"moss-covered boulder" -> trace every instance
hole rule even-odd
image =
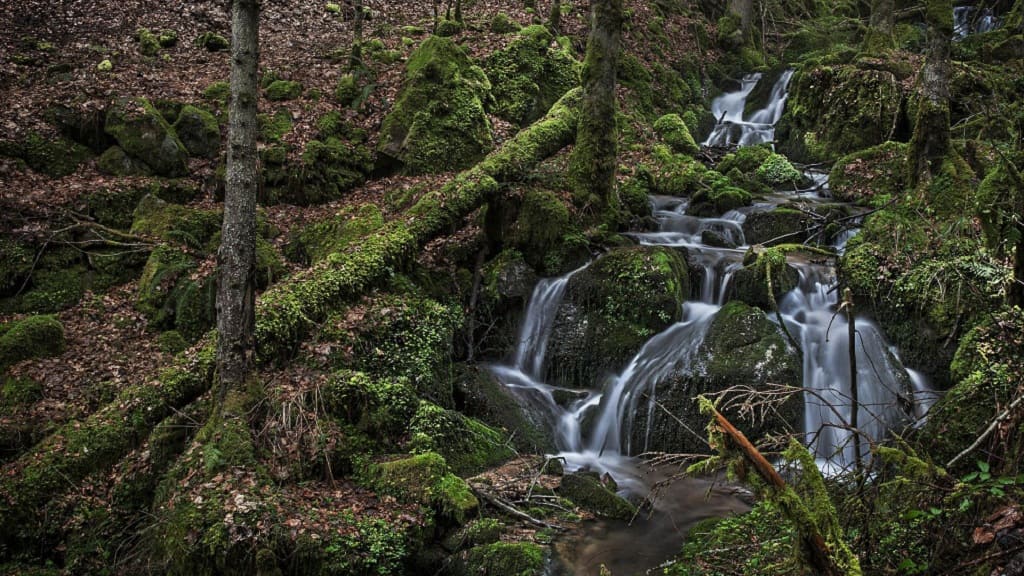
[[[836,161],[829,175],[829,186],[831,194],[836,200],[864,205],[876,205],[900,195],[906,186],[906,175],[905,164],[908,145],[891,141],[846,155]]]
[[[181,109],[173,126],[174,130],[189,153],[194,156],[205,157],[214,157],[220,149],[220,129],[216,119],[209,111],[192,105],[186,105]]]
[[[770,146],[763,144],[755,146],[747,146],[739,148],[723,157],[715,167],[716,170],[722,174],[728,174],[734,169],[744,174],[754,174],[760,167],[772,154]]]
[[[142,199],[148,195],[167,202],[182,204],[189,202],[199,194],[199,187],[189,180],[181,179],[157,179],[145,184],[120,187],[101,188],[83,195],[80,209],[102,225],[121,230],[129,230],[134,220],[136,209]]]
[[[764,312],[738,300],[731,300],[717,313],[711,323],[689,371],[672,375],[657,387],[656,399],[673,416],[667,416],[660,410],[639,410],[633,426],[633,445],[635,451],[668,451],[688,453],[700,453],[708,449],[702,439],[690,431],[704,429],[707,416],[700,414],[696,399],[701,394],[714,394],[736,385],[748,386],[756,390],[778,385],[787,385],[798,389],[802,383],[802,369],[799,354],[789,346],[779,327],[768,319]],[[803,410],[802,397],[795,393],[778,410],[762,420],[751,414],[741,415],[734,407],[724,411],[725,415],[753,441],[772,433],[792,432],[800,429]]]
[[[5,324],[0,325],[0,370],[5,369],[12,364],[30,358],[53,356],[59,354],[64,350],[65,342],[63,326],[56,317],[48,315],[32,316]]]
[[[489,123],[483,105],[490,89],[490,83],[482,69],[475,65],[460,47],[449,39],[435,36],[427,39],[412,53],[407,64],[405,81],[393,107],[383,122],[378,153],[399,163],[409,173],[435,173],[466,168],[482,158],[493,146]]]
[[[285,174],[285,182],[275,181],[268,175],[264,176],[267,186],[265,203],[285,202],[302,205],[323,203],[340,198],[346,193],[364,182],[372,167],[371,153],[362,140],[330,137],[323,140],[311,140],[306,146],[297,165],[289,166]]]
[[[507,13],[499,12],[491,20],[489,25],[491,32],[498,34],[507,34],[520,31],[522,27],[519,23],[512,19]]]
[[[786,293],[796,288],[799,282],[799,272],[792,266],[787,263],[783,253],[764,250],[753,254],[754,259],[741,269],[734,272],[729,284],[729,300],[735,299],[769,312],[777,311],[778,303]]]
[[[906,126],[904,104],[909,88],[904,86],[904,72],[876,69],[853,64],[832,66],[814,65],[799,69],[794,75],[787,104],[787,113],[777,129],[780,151],[789,157],[799,161],[813,161],[832,160],[841,156],[891,140],[901,126]]]
[[[690,279],[686,262],[678,252],[664,247],[628,247],[614,250],[571,278],[566,288],[565,297],[557,313],[548,349],[546,381],[564,386],[594,388],[600,386],[600,378],[607,373],[620,371],[649,338],[681,318],[683,303],[690,293]]]
[[[427,401],[422,401],[409,424],[410,439],[409,448],[416,453],[436,452],[445,457],[454,472],[461,475],[467,475],[481,472],[486,469],[501,464],[516,455],[510,441],[510,433],[503,433],[488,426],[479,421],[452,410],[447,410]]]
[[[675,152],[692,156],[699,152],[699,148],[684,121],[678,114],[668,114],[660,118],[654,123],[653,127],[656,133],[661,137],[662,141],[671,147]]]
[[[744,236],[748,244],[761,244],[770,245],[784,243],[800,243],[808,238],[808,227],[813,223],[811,216],[802,211],[790,208],[778,208],[773,210],[755,212],[747,216],[742,225]]]
[[[219,211],[193,208],[167,202],[153,195],[148,194],[140,200],[133,214],[131,232],[178,244],[182,244],[194,249],[212,252],[216,249],[214,241],[220,230],[222,216]]]
[[[279,80],[272,81],[267,87],[265,91],[267,99],[271,101],[282,101],[295,99],[301,95],[303,89],[301,83],[295,81]]]
[[[602,483],[598,474],[594,472],[579,471],[562,477],[558,493],[571,501],[577,506],[586,510],[600,517],[630,521],[637,512],[636,507],[618,495]]]
[[[359,473],[360,482],[383,494],[389,494],[403,501],[418,503],[432,508],[434,512],[444,519],[459,524],[465,523],[480,505],[467,484],[460,478],[452,473],[444,457],[436,453],[428,452],[414,456],[371,464]]]
[[[785,156],[772,152],[756,170],[756,176],[761,182],[770,187],[777,189],[782,188],[787,189],[791,189],[799,185],[803,178],[803,176],[790,162]]]
[[[457,556],[449,569],[452,576],[541,576],[548,572],[546,547],[530,542],[495,542],[487,544],[475,546]]]
[[[152,171],[147,164],[130,156],[120,147],[115,145],[110,147],[102,153],[98,159],[97,167],[101,173],[114,176],[147,176],[152,175]]]
[[[543,275],[557,275],[579,266],[590,257],[587,243],[570,211],[568,202],[553,192],[545,190],[528,189],[517,206],[510,202],[505,205],[508,212],[516,215],[505,237],[505,244],[519,251],[525,260]],[[488,209],[497,211],[502,209],[495,203]]]
[[[187,172],[187,164],[188,152],[173,129],[150,102],[143,98],[118,100],[108,111],[104,128],[107,134],[113,137],[124,152],[146,164],[155,174],[165,176],[184,176]]]
[[[0,141],[0,156],[5,156],[22,159],[28,167],[37,172],[56,178],[62,177],[72,174],[82,162],[92,156],[91,151],[85,146],[61,136],[45,136],[36,132],[30,132],[24,139],[16,142],[8,141]]]
[[[223,51],[228,49],[230,45],[227,39],[223,36],[214,32],[204,32],[195,39],[194,44],[198,47],[204,48],[211,52]]]
[[[514,347],[519,320],[538,280],[538,276],[532,267],[525,260],[521,252],[515,249],[506,249],[485,265],[481,272],[481,283],[477,305],[474,311],[476,324],[477,352],[483,357],[494,357],[503,356]]]
[[[315,263],[343,250],[367,235],[379,229],[384,224],[383,215],[378,207],[372,204],[361,204],[363,205],[344,207],[331,217],[304,227],[295,233],[285,253],[292,259],[309,264]]]
[[[406,378],[374,378],[364,373],[344,370],[333,374],[321,390],[325,410],[330,414],[338,417],[364,434],[384,449],[395,448],[408,431],[409,423],[417,411],[419,404],[415,391]]]
[[[163,245],[153,250],[142,272],[136,297],[136,307],[145,314],[154,328],[162,330],[176,330],[189,341],[195,341],[214,325],[215,317],[216,282],[213,275],[200,276],[196,274],[200,263],[197,259],[179,248]]]
[[[558,43],[548,28],[541,25],[534,25],[521,30],[516,38],[506,47],[491,54],[485,61],[483,66],[491,85],[494,104],[489,110],[499,117],[521,126],[527,125],[540,118],[564,94],[579,84],[579,64],[575,59],[568,43]]]
[[[518,401],[505,387],[501,385],[490,371],[482,367],[470,365],[461,367],[454,384],[456,405],[462,413],[477,419],[503,433],[519,452],[532,454],[551,453],[556,450],[548,431],[557,423],[542,421],[543,416],[525,411]]]
[[[0,236],[0,298],[13,295],[20,291],[32,272],[35,259],[35,252],[29,245],[20,243]]]
[[[970,331],[962,340],[953,359],[951,369],[954,385],[930,410],[924,426],[915,437],[914,442],[938,464],[943,465],[974,442],[1014,398],[1024,377],[1024,313],[1018,308],[1004,309]],[[1018,427],[1016,431],[1010,429],[1006,445],[1017,448],[1024,447],[1024,431]],[[975,458],[961,459],[951,472],[957,474],[973,470]]]

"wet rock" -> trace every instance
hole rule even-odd
[[[894,142],[887,142],[882,144],[844,156],[835,163],[829,175],[829,187],[832,195],[836,200],[864,205],[868,205],[891,198],[902,193],[906,185],[904,164],[908,145]]]
[[[744,236],[749,244],[763,244],[767,245],[800,243],[808,238],[807,229],[810,223],[810,216],[798,210],[779,208],[771,211],[756,212],[749,215],[743,223]]]
[[[579,471],[562,477],[559,494],[567,498],[578,506],[591,512],[600,517],[628,520],[636,513],[636,508],[626,500],[620,497],[614,492],[614,488],[610,489],[603,484],[599,476],[593,472]]]
[[[801,386],[802,375],[799,355],[788,344],[778,326],[770,321],[763,312],[735,299],[722,307],[711,324],[692,369],[687,373],[677,373],[658,385],[656,399],[673,417],[665,415],[663,410],[657,409],[649,413],[641,408],[633,427],[633,452],[652,451],[704,453],[708,450],[704,433],[708,418],[700,413],[695,399],[702,394],[714,394],[735,386],[749,387],[755,390],[765,390],[771,385]],[[802,397],[794,395],[763,421],[749,414],[742,416],[733,408],[725,408],[724,414],[753,441],[772,433],[799,430],[802,419]]]
[[[681,254],[669,248],[639,246],[616,249],[570,279],[563,302],[557,313],[549,346],[545,380],[556,385],[577,388],[596,388],[604,374],[619,371],[649,338],[680,319],[683,303],[689,293],[690,281],[688,268]]]

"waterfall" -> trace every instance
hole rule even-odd
[[[987,7],[980,9],[974,6],[958,6],[954,8],[954,40],[961,40],[971,34],[989,32],[996,29],[1000,23],[999,19],[993,14],[992,9]]]
[[[631,439],[648,437],[659,384],[671,375],[693,373],[707,331],[726,298],[732,274],[740,269],[748,246],[742,227],[749,211],[773,209],[773,202],[730,212],[718,218],[702,218],[687,214],[688,199],[652,195],[653,214],[658,223],[657,231],[630,233],[639,244],[665,246],[685,250],[692,273],[700,276],[699,295],[683,305],[682,320],[650,338],[619,374],[592,384],[591,391],[562,390],[541,381],[548,340],[568,282],[579,269],[561,277],[542,280],[533,291],[519,334],[516,350],[508,364],[490,367],[498,379],[553,432],[556,448],[570,470],[585,467],[612,474],[626,490],[638,482],[630,455],[644,446],[631,446]],[[836,277],[833,267],[822,263],[790,262],[799,271],[799,285],[779,300],[780,317],[803,349],[804,422],[806,442],[824,470],[841,470],[854,460],[852,436],[848,325],[845,315],[837,313]],[[905,369],[875,323],[864,317],[857,317],[858,429],[870,439],[882,439],[889,430],[923,416],[935,396],[921,374]],[[745,101],[762,78],[760,74],[745,75],[739,90],[721,95],[712,103],[712,111],[721,119],[705,145],[755,144],[774,140],[774,126],[782,115],[792,70],[785,71],[774,84],[766,106],[743,119]],[[785,193],[781,202],[793,197],[815,202],[827,189],[827,178],[819,174],[810,176],[816,185],[811,190]],[[832,240],[834,248],[841,252],[850,236],[846,233]],[[636,437],[631,429],[639,419],[649,427]],[[865,451],[870,442],[860,443]],[[713,236],[715,246],[706,242]]]

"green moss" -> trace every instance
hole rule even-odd
[[[408,380],[401,378],[397,379],[373,378],[362,372],[342,371],[333,375],[322,389],[324,408],[328,413],[339,417],[372,439],[387,447],[397,446],[398,440],[406,433],[410,421],[416,412],[419,402],[413,389]]]
[[[64,350],[65,343],[63,326],[53,315],[31,316],[30,317],[4,325],[0,337],[0,368],[5,368],[10,365],[25,359],[58,355]]]
[[[753,201],[750,193],[743,189],[732,186],[728,179],[724,178],[714,180],[710,188],[702,188],[693,194],[688,212],[693,215],[703,217],[720,216],[731,210],[750,205]],[[717,174],[712,171],[708,174]]]
[[[30,289],[15,297],[0,302],[0,308],[7,312],[47,313],[60,311],[75,304],[82,298],[88,278],[86,269],[77,258],[63,263],[46,262],[47,254],[41,260],[41,266],[33,271],[31,279]]]
[[[108,111],[104,128],[105,132],[117,140],[118,144],[128,156],[142,161],[158,175],[171,176],[181,176],[187,174],[187,160],[188,152],[177,136],[173,129],[148,100],[140,98],[129,100],[118,100]]]
[[[877,205],[902,194],[906,185],[904,165],[907,149],[905,143],[887,142],[876,146],[850,154],[839,159],[832,168],[829,177],[830,192],[836,200],[864,205]]]
[[[778,208],[778,209],[750,214],[743,224],[744,235],[748,244],[763,244],[768,245],[800,243],[807,239],[808,235],[807,229],[813,224],[811,217],[802,211],[788,208]]]
[[[257,118],[260,139],[265,142],[279,142],[283,136],[291,130],[293,125],[293,118],[291,113],[286,107],[280,107],[275,110],[273,114],[259,114]]]
[[[803,178],[802,174],[794,167],[784,155],[772,153],[759,167],[756,172],[757,178],[766,185],[775,188],[779,188],[783,187],[790,188],[797,186]]]
[[[738,300],[766,311],[777,311],[778,303],[785,294],[798,286],[799,274],[796,269],[786,263],[785,255],[773,250],[767,250],[758,254],[752,263],[734,273],[729,286],[731,298]],[[747,240],[752,244],[758,242]]]
[[[170,48],[176,45],[178,41],[178,35],[176,31],[168,29],[160,32],[157,38],[160,47],[165,48]]]
[[[255,253],[256,261],[256,277],[255,279],[257,288],[263,289],[283,277],[286,273],[285,265],[277,251],[271,243],[259,235],[256,239]]]
[[[148,317],[152,326],[159,329],[175,329],[188,340],[194,341],[213,325],[215,314],[215,280],[211,276],[195,280],[190,278],[198,266],[198,261],[179,249],[168,246],[158,246],[151,254],[142,273],[136,298],[136,307]]]
[[[561,198],[552,192],[536,190],[528,190],[524,196],[520,211],[509,238],[514,246],[522,252],[528,261],[538,261],[558,244],[566,230],[575,227],[568,208]]]
[[[297,233],[287,249],[287,254],[295,260],[308,263],[320,262],[332,254],[341,252],[365,236],[381,228],[384,223],[383,215],[378,207],[372,204],[345,207],[328,219],[306,226]]]
[[[355,74],[349,73],[340,77],[334,91],[334,95],[338,102],[345,106],[353,106],[355,102],[359,99],[362,93],[362,89]]]
[[[466,552],[464,562],[465,574],[476,574],[492,576],[541,576],[546,570],[545,550],[542,546],[529,542],[497,542],[489,544],[476,546]]]
[[[464,27],[462,23],[455,20],[442,19],[436,24],[434,32],[437,37],[451,37],[461,32]]]
[[[139,51],[143,56],[152,57],[157,56],[161,48],[161,44],[158,36],[148,29],[142,28],[136,32],[136,39],[139,44]]]
[[[265,94],[268,100],[273,101],[280,101],[291,100],[297,98],[302,94],[303,88],[301,83],[295,81],[275,80],[265,89]]]
[[[147,194],[139,202],[133,214],[131,233],[154,237],[169,242],[185,245],[195,249],[213,252],[216,247],[213,241],[220,230],[222,216],[219,211],[192,208],[166,202],[152,195]]]
[[[652,166],[653,180],[653,191],[659,194],[674,196],[688,196],[701,188],[702,180],[708,177],[708,170],[700,163],[688,157],[672,153],[668,146],[658,145],[653,148],[653,159],[656,163]]]
[[[35,171],[56,178],[62,177],[72,174],[80,164],[91,156],[89,149],[84,146],[61,137],[47,138],[35,132],[30,132],[23,142],[16,146],[17,156],[25,160],[26,164]]]
[[[524,126],[543,116],[551,106],[564,94],[579,84],[579,64],[569,50],[554,43],[554,37],[545,26],[535,25],[523,29],[507,47],[490,55],[483,65],[491,85],[494,105],[489,108],[492,113],[515,124]]]
[[[403,501],[417,503],[429,506],[444,519],[460,524],[465,523],[480,505],[466,483],[450,472],[444,457],[434,453],[429,452],[402,459],[372,464],[366,467],[359,476],[361,482],[381,493],[394,496]]]
[[[446,410],[430,402],[422,401],[409,424],[410,438],[410,449],[414,452],[436,452],[444,456],[455,473],[462,475],[477,473],[511,459],[515,454],[504,435],[478,421],[451,410]]]
[[[226,50],[229,48],[229,41],[221,35],[213,32],[206,32],[199,35],[194,42],[197,47],[204,48],[209,51],[214,52]]]
[[[215,156],[220,147],[220,128],[214,116],[207,110],[191,105],[186,105],[181,110],[173,126],[175,131],[182,143],[192,156],[211,157]]]
[[[482,104],[491,87],[486,76],[455,43],[448,39],[435,36],[425,40],[409,58],[404,84],[394,106],[383,122],[378,151],[402,164],[406,171],[413,173],[438,172],[463,168],[479,160],[492,146],[490,127]]]
[[[42,385],[34,380],[27,378],[4,378],[2,386],[0,386],[0,412],[6,407],[31,404],[39,400],[43,397],[43,390]],[[4,356],[3,338],[0,336],[0,366],[4,365],[3,354]]]
[[[498,34],[507,34],[517,32],[522,28],[520,24],[512,19],[509,15],[503,12],[500,12],[491,19],[490,26],[491,32]]]
[[[157,339],[157,345],[162,352],[174,355],[180,353],[188,347],[188,343],[178,331],[171,330],[160,333]]]
[[[203,90],[203,97],[208,100],[216,103],[222,106],[226,106],[230,96],[230,84],[225,81],[217,81],[212,83]]]
[[[734,169],[738,169],[742,173],[747,174],[754,173],[772,154],[771,148],[766,145],[758,145],[756,146],[742,147],[724,157],[715,168],[719,173],[726,174]]]
[[[670,146],[675,152],[692,156],[699,152],[699,148],[692,136],[687,126],[678,114],[668,114],[660,118],[654,123],[653,128],[666,144]]]
[[[620,497],[603,485],[596,473],[577,472],[563,476],[558,492],[576,505],[589,511],[601,517],[612,518],[629,521],[637,513],[637,509],[627,501]]]
[[[5,237],[0,237],[0,297],[11,296],[20,291],[32,272],[35,259],[35,251],[25,245],[12,241]]]

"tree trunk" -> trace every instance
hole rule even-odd
[[[948,0],[928,0],[925,17],[928,28],[928,46],[926,60],[918,79],[918,110],[913,133],[909,158],[909,182],[912,188],[923,182],[928,182],[939,170],[950,149],[950,113],[949,109],[950,45],[953,32],[952,2]]]
[[[1024,224],[1017,224],[1016,227],[1019,240],[1016,242],[1014,257],[1014,272],[1013,279],[1009,288],[1007,298],[1009,306],[1017,306],[1024,307]]]
[[[553,35],[557,36],[560,34],[561,24],[561,0],[553,0],[549,15],[549,21],[548,26]]]
[[[753,24],[753,0],[729,0],[728,5],[728,12],[735,14],[739,17],[740,26],[744,39],[748,38]]]
[[[256,197],[258,180],[256,143],[257,109],[258,18],[259,14],[258,0],[234,0],[232,20],[231,99],[229,110],[229,121],[224,215],[221,244],[218,250],[219,275],[216,304],[217,312],[217,360],[219,379],[218,397],[222,400],[228,389],[240,387],[249,380],[254,370],[255,282]]]
[[[869,53],[883,53],[895,49],[894,24],[895,0],[872,0],[869,27],[865,39],[864,48]]]
[[[615,174],[617,163],[617,140],[616,117],[617,103],[615,94],[617,67],[620,49],[623,19],[622,0],[591,0],[592,22],[582,74],[583,99],[576,143],[569,160],[569,172],[577,202],[581,205],[591,205],[601,210],[615,202]]]
[[[363,0],[354,0],[353,4],[354,14],[353,26],[354,34],[353,44],[351,51],[349,67],[352,71],[358,69],[362,64],[362,57],[361,50],[363,38],[364,8],[363,10]]]

